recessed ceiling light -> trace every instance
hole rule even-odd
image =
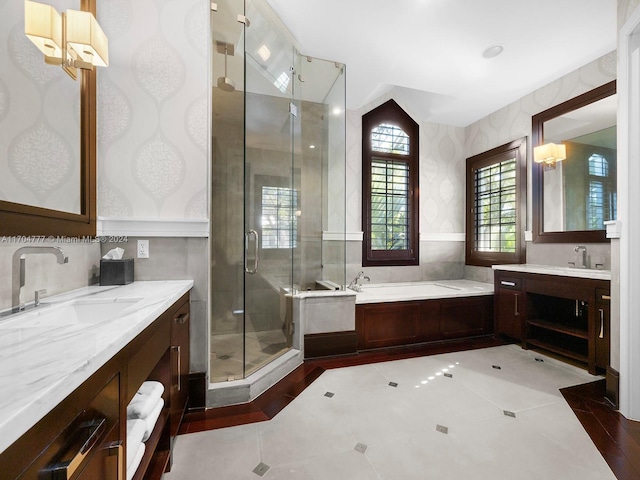
[[[489,58],[493,58],[501,54],[504,50],[504,46],[499,44],[495,44],[488,47],[482,53],[483,57],[489,59]]]
[[[315,145],[311,144],[313,145],[309,145],[310,150],[311,149],[315,149]]]

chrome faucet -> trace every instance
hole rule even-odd
[[[47,246],[43,247],[37,246],[26,246],[20,248],[14,252],[12,259],[12,313],[16,313],[25,309],[25,303],[22,301],[21,290],[25,283],[25,263],[26,255],[31,254],[52,254],[56,257],[58,265],[68,263],[68,258],[59,247]]]
[[[585,246],[577,246],[573,249],[576,255],[575,267],[578,268],[587,268],[587,250]]]
[[[358,284],[358,280],[360,279],[364,279],[368,282],[371,281],[369,277],[365,275],[363,271],[360,271],[347,287],[348,288],[353,290],[357,292],[361,292],[362,288],[360,284]]]

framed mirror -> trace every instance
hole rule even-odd
[[[565,146],[565,159],[532,164],[532,187],[533,241],[540,243],[608,243],[604,222],[616,218],[617,201],[616,178],[617,163],[616,136],[617,110],[616,81],[604,85],[540,113],[532,117],[532,147],[551,143]]]
[[[76,81],[69,77],[60,66],[46,64],[42,54],[27,38],[24,31],[24,2],[0,2],[0,21],[3,40],[0,60],[4,77],[0,81],[0,141],[0,236],[39,237],[78,236],[94,236],[96,232],[96,71],[80,70]],[[96,0],[49,0],[49,4],[58,10],[79,9],[96,13]]]

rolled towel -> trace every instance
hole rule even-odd
[[[146,428],[145,432],[142,439],[143,442],[146,442],[149,438],[164,407],[164,402],[162,398],[160,398],[151,412],[144,420]]]
[[[138,447],[141,443],[146,431],[146,422],[141,419],[129,419],[127,422],[127,437],[126,442],[127,446],[126,450],[127,456],[127,470],[135,458]]]
[[[139,388],[136,394],[139,395],[148,395],[152,397],[159,398],[161,397],[164,391],[164,385],[157,381],[145,381]]]
[[[131,464],[127,466],[126,479],[131,480],[139,466],[144,455],[145,449],[146,447],[144,443],[140,443],[137,448]]]
[[[146,395],[135,395],[127,407],[127,418],[130,419],[138,418],[145,419],[151,412],[161,397],[158,397]]]

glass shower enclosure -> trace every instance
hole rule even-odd
[[[330,229],[344,232],[344,202],[338,207],[340,190],[344,196],[344,67],[299,55],[293,38],[264,0],[222,0],[211,14],[212,121],[211,296],[210,383],[243,379],[292,348],[294,327],[291,296],[301,289],[315,288],[316,280],[330,280],[339,285],[344,285],[344,242],[337,242],[328,234],[328,245],[322,235]],[[325,189],[330,176],[338,177],[338,193]],[[317,73],[331,65],[330,75]],[[323,269],[322,255],[326,255],[327,268]],[[331,156],[331,148],[343,153]],[[334,167],[330,174],[331,163],[343,166]],[[340,106],[328,105],[330,100]],[[312,75],[303,75],[303,69]]]

